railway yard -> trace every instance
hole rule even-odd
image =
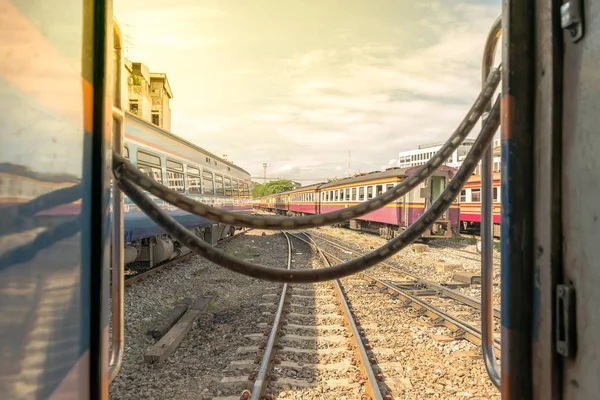
[[[292,399],[465,399],[501,398],[487,377],[480,350],[479,287],[480,260],[473,240],[464,238],[435,241],[425,244],[415,243],[377,267],[339,281],[307,285],[264,282],[227,271],[196,255],[188,256],[159,271],[128,277],[125,301],[125,354],[122,369],[111,385],[111,399],[236,399],[265,398]],[[338,228],[324,227],[301,232],[243,231],[217,245],[231,255],[273,267],[298,269],[324,267],[327,262],[336,264],[379,247],[385,240],[376,236]],[[499,348],[499,253],[494,253],[494,288],[496,355],[501,356]]]

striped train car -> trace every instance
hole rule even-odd
[[[473,175],[468,181],[463,188],[460,195],[460,227],[462,231],[470,233],[479,233],[481,222],[481,175]],[[493,226],[493,235],[500,238],[501,228],[500,230],[501,212],[501,173],[493,173]]]
[[[250,193],[250,174],[235,164],[222,159],[200,147],[183,139],[140,118],[134,114],[125,112],[125,137],[124,156],[144,173],[165,186],[199,202],[234,212],[250,212],[252,208]],[[132,267],[146,267],[175,257],[189,251],[167,235],[126,197],[124,208],[125,263]],[[235,231],[235,227],[213,221],[188,213],[168,204],[161,199],[151,196],[154,201],[178,222],[212,244]]]
[[[388,190],[416,171],[418,167],[404,169],[396,168],[380,172],[376,172],[323,184],[318,184],[260,198],[255,200],[255,207],[264,209],[283,215],[296,215],[320,214],[342,209],[356,205]],[[380,209],[348,222],[344,225],[351,229],[379,233],[383,238],[391,239],[418,219],[438,197],[455,174],[455,168],[442,166],[430,177],[404,196]],[[422,236],[423,242],[433,238],[454,237],[459,234],[459,205],[456,201]]]

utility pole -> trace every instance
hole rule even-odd
[[[350,176],[351,166],[351,150],[349,150],[348,153],[348,176]]]
[[[263,183],[266,183],[266,173],[268,164],[267,163],[263,163],[264,174],[263,179]]]

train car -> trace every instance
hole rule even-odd
[[[465,185],[460,194],[460,229],[465,232],[472,233],[479,233],[481,221],[481,176],[473,175]],[[501,217],[500,213],[501,209],[501,178],[500,173],[493,173],[493,221],[494,225],[493,234],[496,237],[500,237],[501,230],[500,225]]]
[[[308,214],[316,214],[319,212],[318,207],[319,203],[318,199],[319,189],[323,184],[314,184],[305,187],[301,187],[297,189],[287,192],[289,200],[288,199],[287,215],[294,216],[298,216]]]
[[[455,174],[456,169],[442,165],[437,171],[414,189],[401,198],[380,209],[348,222],[348,228],[379,233],[384,238],[391,239],[418,219],[438,197]],[[395,168],[380,172],[375,172],[322,185],[319,194],[319,213],[325,213],[349,207],[370,199],[392,188],[408,176],[417,171],[418,167],[412,167],[407,169]],[[459,233],[459,206],[456,202],[444,214],[421,238],[426,241],[432,238],[453,237]]]
[[[125,134],[124,157],[134,164],[143,172],[158,182],[197,201],[224,209],[239,212],[250,212],[252,207],[249,188],[250,174],[243,169],[218,157],[202,148],[148,122],[131,113],[125,112]],[[132,267],[148,267],[189,251],[167,235],[129,200],[125,199],[124,210],[125,263]],[[218,224],[170,206],[152,195],[153,200],[181,224],[213,244],[220,239],[234,232],[235,227],[223,224]]]
[[[274,195],[267,196],[265,209],[283,215],[294,216],[298,215],[326,213],[356,205],[388,190],[416,171],[418,166],[406,169],[395,168],[382,172],[376,172],[323,184],[317,184]],[[455,172],[454,168],[442,166],[432,176],[401,198],[381,209],[349,222],[345,225],[351,229],[367,231],[380,234],[384,238],[392,238],[419,218],[443,191]],[[453,237],[459,234],[459,206],[456,201],[422,238],[425,242],[432,238]],[[260,202],[258,208],[263,207],[264,202]]]

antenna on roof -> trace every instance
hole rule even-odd
[[[124,35],[125,53],[125,57],[129,59],[129,50],[130,48],[134,48],[135,46],[132,36],[130,34],[130,27],[136,28],[135,27],[135,26],[128,24],[123,24],[123,26],[127,27],[127,31]]]

